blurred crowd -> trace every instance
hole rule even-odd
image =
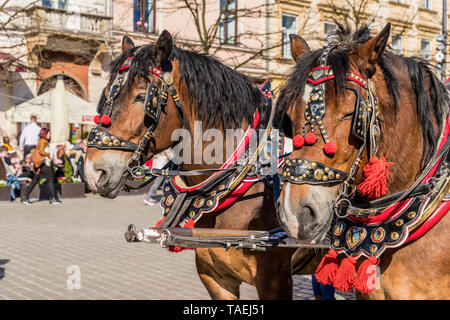
[[[13,201],[22,195],[21,200],[23,204],[30,204],[29,195],[37,184],[47,184],[51,204],[59,204],[60,202],[55,191],[54,183],[74,183],[81,182],[83,178],[84,159],[87,148],[86,142],[80,139],[76,141],[76,145],[71,145],[67,143],[55,145],[50,144],[51,136],[51,131],[47,128],[41,128],[37,123],[37,117],[31,116],[29,125],[25,127],[20,136],[18,149],[14,149],[11,145],[8,137],[3,137],[0,147],[0,167],[3,167],[3,175],[0,173],[0,185],[6,185],[10,187],[10,200]],[[25,189],[21,193],[21,187]]]

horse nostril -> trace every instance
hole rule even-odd
[[[98,178],[96,182],[97,187],[100,187],[104,185],[108,182],[110,174],[111,173],[107,170],[101,169],[97,169],[98,177]]]
[[[314,205],[307,203],[303,203],[302,205],[301,203],[298,213],[299,219],[307,224],[313,223],[313,224],[317,222],[318,217],[318,213]]]

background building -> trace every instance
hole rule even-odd
[[[9,135],[14,142],[22,127],[22,123],[13,123],[6,118],[6,111],[27,101],[39,101],[38,97],[54,87],[58,76],[63,78],[66,90],[90,104],[96,104],[108,77],[108,65],[120,51],[121,37],[126,34],[132,37],[137,45],[154,42],[163,29],[167,29],[174,37],[178,46],[192,49],[215,56],[231,67],[247,74],[261,83],[270,74],[274,86],[280,86],[294,64],[290,56],[289,33],[296,33],[304,37],[313,50],[325,45],[325,35],[333,31],[337,22],[346,23],[358,27],[371,20],[373,29],[379,31],[389,21],[392,25],[390,44],[393,49],[408,56],[421,56],[435,65],[439,62],[435,57],[442,45],[437,40],[442,31],[443,0],[250,0],[113,0],[3,0],[0,6],[0,119],[0,136]],[[78,127],[77,136],[81,137],[89,128],[90,114],[78,123],[72,123],[70,129]]]

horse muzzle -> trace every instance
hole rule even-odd
[[[124,152],[103,151],[92,149],[88,149],[85,164],[85,179],[90,189],[94,192],[109,198],[115,198],[121,190],[128,176],[127,166],[128,154],[124,154]]]

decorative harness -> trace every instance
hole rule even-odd
[[[316,273],[317,280],[324,284],[334,284],[340,291],[347,291],[353,288],[366,294],[375,288],[367,288],[367,269],[370,264],[376,264],[379,257],[387,248],[398,247],[422,236],[450,210],[450,151],[450,142],[448,138],[450,130],[450,118],[445,121],[443,132],[438,145],[438,151],[417,179],[408,189],[367,203],[359,207],[351,203],[356,191],[355,177],[360,166],[364,149],[368,148],[369,158],[377,153],[380,136],[380,118],[373,82],[350,71],[346,76],[347,80],[357,83],[367,91],[367,99],[363,99],[357,90],[348,87],[356,96],[356,102],[351,129],[351,134],[361,141],[361,145],[349,171],[343,172],[315,161],[311,161],[303,158],[287,159],[282,169],[282,180],[297,184],[333,184],[340,183],[338,195],[334,202],[334,216],[332,226],[328,232],[332,249],[324,258]],[[309,126],[314,134],[314,126],[318,126],[325,143],[329,142],[322,120],[326,113],[325,82],[334,78],[333,72],[327,64],[327,57],[336,46],[326,47],[319,59],[320,65],[312,70],[307,81],[314,86],[305,111],[306,123],[302,129],[305,136],[305,128]],[[359,268],[356,280],[354,266],[356,261],[361,255],[370,258]],[[343,260],[337,272],[331,265],[337,266],[336,255],[343,252],[349,257]]]

